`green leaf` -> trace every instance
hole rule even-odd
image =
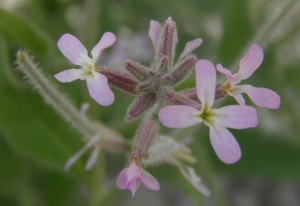
[[[14,151],[23,156],[32,160],[33,161],[50,169],[62,171],[65,163],[73,154],[83,146],[80,140],[80,135],[59,117],[48,104],[47,106],[39,95],[31,91],[29,86],[21,89],[14,87],[8,81],[4,73],[5,71],[5,62],[7,62],[7,50],[3,38],[0,38],[0,93],[1,97],[0,106],[0,131],[5,139]],[[83,167],[76,167],[81,168],[81,172]]]
[[[4,10],[0,8],[0,28],[6,35],[6,36],[22,45],[22,46],[26,47],[35,52],[40,53],[45,53],[47,49],[47,42],[46,38],[42,36],[39,32],[26,22],[25,20],[18,16],[10,12]]]

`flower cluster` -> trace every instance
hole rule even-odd
[[[114,87],[128,94],[133,95],[134,99],[127,111],[125,119],[127,121],[143,116],[139,127],[134,138],[129,167],[124,169],[116,180],[118,188],[131,190],[133,196],[141,183],[151,190],[159,190],[160,186],[157,180],[142,168],[142,164],[149,166],[164,162],[170,163],[180,169],[183,175],[194,187],[205,195],[209,195],[209,190],[200,183],[200,179],[195,173],[194,169],[178,160],[178,156],[185,157],[189,163],[195,163],[194,158],[185,151],[190,151],[186,146],[166,136],[159,133],[159,121],[167,128],[185,128],[203,122],[210,130],[209,134],[211,143],[219,159],[227,164],[233,164],[241,158],[241,150],[238,143],[232,134],[227,128],[242,129],[257,127],[258,121],[256,110],[250,106],[246,106],[241,93],[246,93],[255,104],[262,107],[274,109],[280,108],[280,97],[274,92],[265,88],[257,88],[250,85],[236,85],[241,81],[250,77],[263,61],[263,50],[256,44],[252,45],[247,54],[241,59],[238,73],[232,75],[230,71],[219,64],[215,67],[210,61],[202,59],[198,60],[196,56],[189,54],[201,45],[202,39],[198,38],[187,43],[184,50],[174,64],[175,49],[178,41],[176,25],[169,16],[164,25],[154,21],[150,22],[149,34],[155,50],[155,56],[152,63],[148,67],[131,60],[125,60],[125,72],[96,64],[102,51],[112,45],[117,38],[110,32],[106,32],[91,52],[93,59],[89,58],[86,50],[76,37],[69,34],[63,35],[58,42],[58,47],[64,55],[73,63],[80,66],[80,69],[70,69],[57,74],[55,78],[62,82],[69,82],[77,79],[86,80],[89,92],[92,98],[104,107],[113,103],[114,95],[110,89],[109,85]],[[196,87],[177,92],[174,88],[192,74],[195,69]],[[227,95],[234,97],[239,105],[231,105],[216,109],[212,108],[214,101],[225,97]],[[89,148],[99,142],[100,135],[96,134],[74,158],[69,160],[67,168],[84,152]],[[98,145],[94,150],[91,158],[86,168],[91,168],[99,151]],[[216,83],[217,70],[228,79],[225,83]]]

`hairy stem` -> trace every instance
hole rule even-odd
[[[34,63],[32,57],[29,56],[27,52],[21,51],[17,51],[17,62],[18,68],[25,76],[34,87],[45,100],[49,104],[68,122],[70,122],[74,128],[84,135],[92,136],[97,132],[97,128],[93,122],[88,119],[78,111],[72,103],[62,94],[58,90],[51,82],[43,73],[41,69]]]

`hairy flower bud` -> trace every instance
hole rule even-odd
[[[136,78],[141,81],[147,80],[149,70],[148,72],[148,69],[144,66],[140,64],[140,63],[129,60],[128,59],[125,63],[125,68]]]
[[[156,58],[156,62],[160,62],[160,63],[157,67],[158,71],[164,73],[170,70],[172,66],[173,62],[175,47],[175,41],[177,34],[177,32],[175,24],[172,20],[170,16],[166,22],[162,29],[162,30],[159,42],[158,51]]]
[[[113,86],[122,91],[130,93],[135,95],[137,94],[136,87],[138,85],[138,81],[133,77],[130,75],[126,73],[108,68],[104,67],[100,67],[100,73],[104,75],[108,79],[108,83]]]
[[[195,65],[197,61],[197,58],[194,56],[189,56],[185,58],[185,59],[175,66],[175,67],[171,72],[172,77],[173,77],[171,82],[169,82],[170,85],[174,85],[178,84],[184,80],[189,76],[191,72],[194,68]]]
[[[155,104],[156,100],[157,102],[157,98],[156,94],[152,93],[148,93],[150,94],[142,95],[136,98],[132,104],[130,105],[125,118],[128,122],[129,121],[139,116],[145,111]]]
[[[201,104],[199,104],[199,102],[193,100],[179,93],[176,93],[167,91],[162,94],[164,94],[164,98],[175,105],[186,105],[199,109],[201,109]]]
[[[144,121],[146,122],[142,122],[136,134],[133,150],[133,153],[137,155],[137,156],[141,155],[144,158],[148,156],[148,150],[152,142],[152,141],[157,134],[158,130],[158,125],[153,121]]]
[[[196,88],[188,88],[190,89],[183,90],[179,92],[178,93],[178,94],[183,95],[186,97],[199,103],[202,103],[199,101],[199,97],[198,99]]]

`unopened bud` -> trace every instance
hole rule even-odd
[[[179,93],[176,93],[167,91],[165,92],[164,93],[164,98],[170,102],[175,105],[187,105],[195,108],[200,110],[201,108],[201,104],[191,99],[190,99]]]
[[[104,75],[108,79],[108,83],[113,86],[122,91],[130,93],[135,95],[137,94],[136,87],[138,85],[138,81],[135,78],[128,74],[120,71],[115,70],[108,68],[102,67],[98,69],[100,69],[100,73]]]
[[[132,60],[127,60],[125,63],[125,68],[136,78],[141,81],[143,81],[147,79],[148,75],[148,69],[144,66],[137,62],[131,61]]]
[[[225,97],[227,93],[221,85],[222,85],[221,83],[217,83],[216,85],[215,96],[215,100],[221,99],[221,98]]]
[[[157,98],[156,94],[152,93],[149,94],[143,95],[142,95],[135,99],[135,101],[130,105],[126,115],[126,120],[129,121],[139,116],[148,109],[156,103],[157,99]]]
[[[145,121],[144,123],[143,121],[139,128],[136,135],[133,149],[133,153],[139,156],[140,155],[143,157],[147,157],[148,155],[148,150],[152,142],[152,141],[157,134],[158,130],[158,126],[155,122],[151,121]]]
[[[173,62],[175,46],[175,37],[177,34],[177,32],[175,24],[172,20],[170,16],[166,22],[162,29],[158,47],[158,52],[156,58],[156,62],[161,62],[159,66],[158,64],[157,67],[158,71],[165,73],[170,70],[171,67]]]
[[[171,82],[169,82],[170,85],[174,85],[178,84],[184,80],[189,76],[191,72],[194,68],[195,65],[197,61],[197,58],[194,56],[188,56],[182,61],[178,64],[176,66],[171,73],[172,77],[173,77]]]

